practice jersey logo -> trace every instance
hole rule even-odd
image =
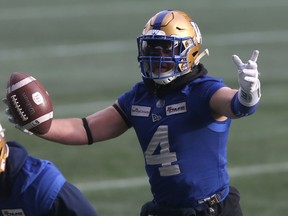
[[[158,115],[154,114],[152,114],[152,120],[153,122],[160,121],[162,117]]]
[[[167,106],[166,107],[166,115],[168,116],[178,114],[187,112],[186,103],[187,102],[181,102],[183,103],[174,104]]]
[[[131,110],[131,115],[133,116],[148,117],[150,114],[151,107],[143,106],[136,105],[132,105]]]
[[[1,210],[2,215],[5,216],[25,216],[25,214],[23,210],[21,209],[5,209]]]

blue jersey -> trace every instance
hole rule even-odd
[[[67,181],[63,175],[52,162],[38,158],[31,157],[23,146],[15,142],[7,142],[9,149],[9,156],[7,159],[5,172],[1,173],[0,178],[0,216],[10,216],[14,215],[21,216],[66,216],[70,215],[77,216],[97,216],[97,214],[93,207],[79,189]]]
[[[226,147],[228,138],[228,134],[231,120],[221,121],[215,121],[211,115],[211,111],[209,107],[209,102],[213,94],[222,87],[226,86],[221,80],[207,76],[203,76],[192,81],[179,90],[165,95],[160,99],[148,92],[143,82],[138,83],[129,91],[119,97],[118,101],[121,108],[124,112],[129,123],[134,127],[145,158],[145,167],[151,185],[151,189],[156,203],[160,205],[178,208],[185,207],[196,207],[200,199],[206,198],[220,191],[227,189],[223,197],[228,194],[229,180],[227,168],[226,153]]]
[[[7,194],[0,197],[0,215],[3,216],[13,215],[30,216],[38,216],[47,215],[61,189],[66,181],[61,172],[50,162],[45,160],[34,158],[28,155],[26,150],[16,143],[8,142],[11,156],[7,160],[7,164],[9,164],[6,171],[2,175],[6,174],[10,178],[12,182],[8,182],[12,189]]]

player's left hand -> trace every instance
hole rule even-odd
[[[251,93],[259,89],[260,88],[260,84],[259,77],[258,79],[259,74],[257,66],[257,61],[259,53],[259,51],[258,50],[254,50],[252,55],[250,59],[249,59],[247,63],[243,63],[241,59],[236,55],[233,55],[232,58],[237,68],[238,72],[238,81],[241,88],[244,92]]]

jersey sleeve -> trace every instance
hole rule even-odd
[[[208,104],[211,98],[217,90],[218,91],[220,88],[228,86],[222,81],[224,80],[216,78],[215,78],[207,76],[205,78],[201,79],[198,80],[198,81],[194,87],[193,92],[196,92],[201,98],[205,98],[205,99]]]
[[[77,187],[68,182],[65,182],[54,203],[47,216],[63,216],[67,215],[82,216],[97,216],[96,210],[93,207],[87,199]]]
[[[139,87],[140,83],[136,83],[132,88],[131,90],[126,92],[118,97],[118,103],[120,107],[120,109],[116,109],[120,114],[123,118],[128,126],[131,127],[132,123],[131,125],[130,118],[131,106],[135,99],[135,95],[137,94],[141,94],[141,92],[139,92]]]
[[[188,103],[189,109],[193,110],[194,113],[197,113],[199,120],[203,120],[210,121],[212,120],[210,105],[210,102],[211,98],[215,93],[217,91],[221,88],[226,86],[226,85],[221,79],[205,76],[204,78],[198,79],[185,89],[185,93],[187,94],[188,98]]]

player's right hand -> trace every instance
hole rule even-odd
[[[16,121],[11,112],[8,106],[8,103],[6,98],[3,98],[2,100],[5,105],[6,105],[5,112],[6,116],[8,117],[8,121],[14,125],[14,127],[26,134],[31,135],[33,135],[33,133],[19,125]]]

